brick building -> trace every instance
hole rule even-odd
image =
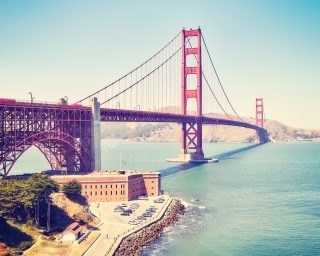
[[[115,201],[129,201],[138,197],[139,196],[158,196],[161,192],[161,177],[159,172],[146,172],[126,171],[104,170],[96,171],[90,174],[84,175],[57,175],[50,177],[60,184],[62,184],[74,180],[78,181],[82,187],[82,195],[88,199],[88,201],[100,202]]]

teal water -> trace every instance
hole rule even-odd
[[[231,155],[224,155],[219,163],[199,165],[180,165],[164,162],[165,158],[176,156],[179,148],[178,143],[157,143],[113,142],[103,142],[103,167],[119,169],[120,158],[126,162],[122,169],[155,170],[160,170],[164,175],[162,182],[163,189],[171,194],[180,198],[187,203],[186,214],[158,240],[144,251],[143,255],[320,255],[320,143],[314,143],[268,144]],[[40,161],[36,152],[30,151],[15,167],[13,174],[23,170],[47,169],[46,161]],[[220,155],[225,152],[229,152],[245,146],[241,144],[205,144],[205,152],[209,155]]]

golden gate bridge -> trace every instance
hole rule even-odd
[[[0,99],[0,175],[6,177],[16,162],[30,147],[34,146],[40,150],[46,158],[53,170],[88,172],[94,170],[101,169],[100,132],[100,122],[165,122],[181,124],[181,148],[178,160],[183,162],[194,161],[206,161],[202,145],[202,125],[225,125],[242,127],[255,130],[260,143],[268,142],[268,135],[263,126],[264,116],[263,98],[256,98],[256,118],[255,123],[245,122],[236,111],[223,86],[214,64],[205,40],[200,28],[197,29],[182,30],[162,48],[143,63],[115,81],[71,104],[65,99],[61,99],[59,103],[52,104],[33,102],[22,102],[12,99]],[[215,112],[218,108],[222,111],[224,117],[208,115]],[[227,104],[227,108],[222,104],[221,96]],[[216,91],[220,90],[220,98]]]

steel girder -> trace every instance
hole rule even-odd
[[[91,145],[91,112],[89,108],[80,107],[75,107],[64,105],[52,105],[20,103],[14,104],[0,104],[0,175],[6,176],[12,168],[14,164],[31,146],[35,146],[44,154],[52,169],[59,170],[90,171],[92,154]]]

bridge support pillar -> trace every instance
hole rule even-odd
[[[205,159],[202,147],[202,124],[201,120],[202,114],[202,68],[201,45],[201,30],[199,28],[195,30],[182,30],[182,51],[181,74],[181,115],[188,115],[188,100],[195,100],[196,106],[196,111],[195,122],[191,123],[182,123],[181,138],[182,146],[180,151],[179,158],[173,159],[168,159],[168,161],[189,162],[211,162],[213,159]],[[186,60],[188,55],[194,55],[197,64],[193,64]],[[191,36],[197,40],[196,46],[192,46],[190,42]]]
[[[92,136],[91,140],[92,144],[92,163],[91,165],[93,170],[101,170],[101,138],[100,109],[100,104],[97,99],[96,97],[95,97],[91,99],[92,120],[92,130],[91,128]]]
[[[264,109],[263,98],[256,98],[256,125],[262,128],[264,128]],[[264,143],[268,141],[268,137],[266,133],[262,131],[257,131],[256,135],[258,143]]]

